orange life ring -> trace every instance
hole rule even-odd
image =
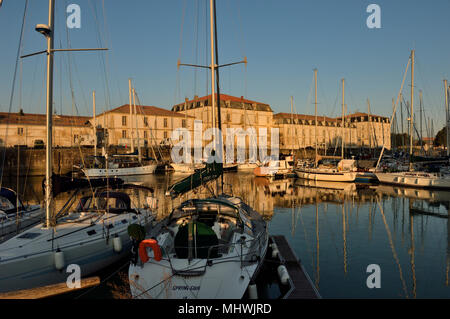
[[[153,239],[148,239],[140,242],[139,247],[139,254],[140,258],[143,263],[146,263],[149,259],[146,249],[148,247],[152,248],[152,249],[154,253],[154,259],[159,262],[162,258],[161,250],[159,245],[157,241]]]

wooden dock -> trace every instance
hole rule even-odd
[[[279,251],[279,257],[286,268],[292,281],[293,287],[286,296],[283,297],[286,299],[315,299],[322,298],[299,260],[292,249],[284,236],[274,235],[270,237],[277,246]]]

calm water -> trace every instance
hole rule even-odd
[[[263,178],[256,178],[250,173],[226,173],[225,177],[226,191],[242,198],[269,220],[269,232],[286,236],[323,298],[450,298],[449,274],[450,266],[450,223],[448,217],[448,209],[450,201],[450,192],[407,189],[388,186],[376,186],[336,183],[312,184],[296,179],[287,179],[270,182]],[[135,178],[129,180],[154,188],[159,201],[158,216],[162,217],[183,200],[192,197],[205,197],[209,192],[203,189],[179,199],[173,200],[163,196],[169,184],[183,176],[170,174]],[[31,204],[42,199],[41,178],[20,179],[20,192]],[[381,269],[381,289],[367,289],[366,281],[369,274],[366,270],[369,264],[378,264]],[[93,297],[112,297],[110,286],[104,285],[85,296]],[[122,272],[111,279],[116,282],[127,272],[125,267]],[[12,186],[16,184],[15,180],[5,181]],[[28,185],[24,193],[22,185]],[[121,264],[112,266],[117,269]]]

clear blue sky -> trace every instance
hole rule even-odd
[[[221,70],[221,91],[225,93],[269,103],[275,112],[290,112],[290,95],[294,96],[296,113],[314,113],[312,89],[313,69],[318,67],[319,113],[331,116],[340,116],[340,78],[346,78],[346,102],[350,112],[367,110],[366,98],[370,99],[372,113],[390,116],[392,111],[391,100],[398,92],[411,49],[416,49],[416,85],[415,110],[418,110],[418,91],[422,89],[426,114],[434,118],[435,131],[444,125],[443,78],[450,78],[450,18],[450,0],[421,1],[415,0],[340,0],[217,0],[220,63],[238,61],[247,56],[249,66],[237,65]],[[187,63],[207,64],[209,56],[205,39],[206,33],[205,7],[209,0],[131,0],[127,1],[77,0],[56,0],[56,33],[55,48],[67,47],[68,34],[72,48],[84,48],[106,46],[111,50],[107,53],[70,53],[70,64],[66,53],[56,53],[54,86],[55,108],[58,113],[72,114],[71,78],[78,114],[91,115],[91,90],[97,90],[97,109],[112,108],[128,102],[128,78],[132,78],[142,104],[153,105],[168,108],[188,97],[205,95],[207,84],[206,71],[183,68],[177,73],[177,60]],[[8,110],[15,61],[25,0],[4,0],[0,12],[0,110]],[[45,113],[45,57],[41,55],[24,59],[21,74],[17,79],[13,111],[17,111],[20,103],[25,112]],[[22,54],[43,50],[46,44],[43,37],[33,30],[36,23],[47,23],[47,0],[29,0]],[[65,29],[66,8],[71,2],[81,6],[81,29]],[[381,6],[381,29],[368,29],[366,8],[371,2]],[[409,98],[409,78],[408,74],[403,93]]]

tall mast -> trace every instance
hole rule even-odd
[[[217,99],[217,119],[219,135],[218,138],[218,145],[217,149],[221,152],[219,153],[222,166],[224,163],[223,136],[222,131],[221,113],[220,98],[219,72],[218,59],[218,47],[217,24],[216,9],[215,0],[210,0],[211,22],[212,20],[211,31],[214,29],[214,35],[215,36],[211,35],[212,40],[211,41],[212,70],[213,74],[215,70],[216,79]],[[220,183],[217,183],[217,190],[218,194],[223,193],[223,183],[224,185],[223,172],[220,177],[221,181]],[[217,63],[217,68],[214,62],[214,38],[215,40],[215,63]],[[212,82],[213,86],[214,88],[214,82]],[[214,94],[212,97],[214,98]]]
[[[133,115],[132,108],[132,93],[131,80],[129,77],[129,116],[130,114],[129,128],[131,143],[132,152],[133,154],[135,150],[134,143],[132,126],[132,117],[133,119],[132,113]]]
[[[446,153],[448,158],[450,154],[449,151],[449,130],[448,126],[449,122],[449,114],[448,95],[448,86],[447,79],[444,79],[445,100],[445,104],[446,120],[446,129],[447,135],[446,133],[447,141],[446,145],[447,147],[447,151]]]
[[[317,69],[314,69],[314,73],[315,89],[315,166],[317,166],[318,151],[317,148]]]
[[[94,156],[98,155],[97,154],[97,137],[96,130],[97,126],[96,121],[96,104],[95,95],[95,91],[93,91],[93,125],[94,143]]]
[[[419,112],[420,117],[419,126],[419,135],[420,147],[422,148],[423,131],[422,130],[422,119],[423,107],[423,103],[422,90],[419,90],[419,101],[420,105]]]
[[[292,156],[294,153],[294,142],[295,138],[294,131],[295,128],[293,116],[293,96],[290,97],[291,107],[291,121],[292,129],[291,136],[292,140],[291,145],[291,150]]]
[[[211,52],[210,50],[211,58],[210,56],[211,62],[211,67],[210,65],[211,73],[211,90],[212,122],[212,128],[214,129],[216,126],[215,107],[216,109],[215,92],[215,66],[214,43],[214,7],[213,0],[210,0],[210,46]],[[215,137],[215,143],[216,141],[215,146],[217,146],[217,142]],[[217,150],[217,147],[214,148]]]
[[[133,106],[134,111],[135,123],[136,133],[137,141],[138,159],[140,163],[141,161],[141,152],[139,135],[138,128],[137,109],[136,110],[135,97],[136,93],[134,88],[132,88]]]
[[[412,65],[411,72],[411,96],[410,117],[410,165],[410,169],[412,165],[411,158],[412,160],[413,150],[413,131],[414,115],[413,111],[414,99],[414,66],[415,50],[411,50],[411,61]]]
[[[341,152],[342,160],[344,157],[344,148],[345,130],[344,116],[345,98],[345,79],[342,79],[342,134],[341,139],[342,139],[341,148]]]
[[[403,111],[402,94],[401,92],[399,96],[400,98],[400,104],[401,122],[401,140],[402,146],[401,144],[402,151],[404,148],[404,143],[405,145],[404,136],[404,128]]]
[[[49,0],[49,12],[48,25],[50,32],[46,37],[47,39],[47,81],[46,85],[47,89],[46,104],[46,120],[47,132],[46,155],[46,173],[45,196],[46,224],[47,228],[51,227],[52,209],[52,197],[51,193],[52,187],[52,137],[53,93],[53,63],[54,31],[54,0]]]

